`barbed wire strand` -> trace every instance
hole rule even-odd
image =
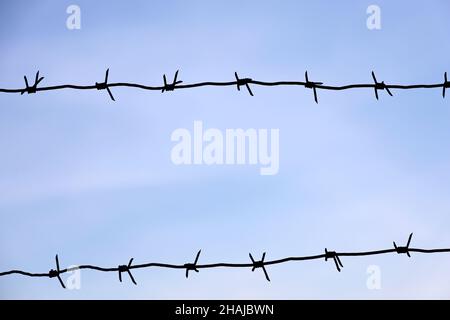
[[[216,87],[236,86],[239,92],[242,86],[245,86],[250,96],[254,95],[249,85],[270,87],[275,86],[301,86],[308,89],[312,89],[315,102],[318,103],[318,90],[333,90],[338,91],[359,88],[370,88],[374,90],[375,98],[379,99],[379,92],[384,90],[391,96],[393,96],[392,90],[397,89],[405,90],[418,89],[423,89],[442,88],[442,95],[445,99],[446,89],[450,88],[450,83],[447,78],[447,72],[444,73],[444,78],[443,82],[431,84],[412,84],[408,85],[392,84],[387,84],[383,81],[379,82],[376,77],[374,72],[371,72],[373,83],[367,83],[351,84],[339,86],[326,85],[322,82],[314,82],[309,80],[307,70],[305,73],[305,81],[278,81],[272,82],[260,81],[249,78],[240,78],[236,72],[234,73],[236,81],[220,82],[211,82],[213,81],[184,84],[182,80],[177,80],[179,71],[177,70],[171,83],[168,83],[165,73],[163,76],[163,86],[150,86],[137,83],[120,82],[112,83],[108,83],[109,69],[107,69],[104,82],[97,82],[93,85],[77,85],[69,84],[37,87],[45,77],[39,77],[39,70],[36,74],[34,84],[30,86],[27,77],[24,75],[25,84],[25,88],[12,89],[0,88],[0,93],[7,93],[34,94],[41,91],[49,91],[66,89],[85,90],[106,90],[111,100],[116,101],[110,88],[121,87],[130,87],[145,90],[167,92],[184,89],[188,89],[207,86]]]
[[[263,253],[261,260],[255,260],[250,252],[249,255],[251,262],[245,263],[225,263],[221,262],[217,263],[202,264],[198,264],[201,252],[201,250],[198,252],[193,263],[177,264],[173,264],[153,262],[133,265],[133,257],[129,260],[128,264],[108,268],[92,265],[82,265],[70,268],[60,269],[58,255],[55,256],[56,270],[52,268],[49,272],[43,273],[35,273],[18,270],[12,270],[4,272],[0,272],[0,277],[10,275],[17,274],[30,277],[40,277],[57,278],[61,286],[66,288],[60,276],[59,275],[77,270],[88,269],[103,272],[118,272],[119,281],[122,282],[122,273],[126,272],[134,284],[138,285],[130,270],[155,267],[173,269],[181,269],[185,270],[185,275],[188,279],[190,271],[199,272],[200,269],[221,268],[249,268],[253,271],[261,268],[267,281],[271,281],[266,267],[291,262],[324,259],[324,261],[333,260],[337,271],[341,272],[343,265],[341,257],[355,257],[379,255],[394,253],[401,254],[405,254],[411,258],[411,252],[428,254],[443,253],[450,253],[450,248],[427,249],[410,247],[413,234],[411,233],[405,246],[399,246],[393,241],[394,248],[368,251],[352,252],[343,252],[329,251],[326,247],[324,253],[315,255],[305,256],[294,256],[273,260],[265,260],[266,252]]]

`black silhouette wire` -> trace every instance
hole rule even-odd
[[[55,258],[56,266],[56,270],[52,269],[49,271],[48,276],[49,278],[53,278],[56,277],[59,281],[59,282],[64,289],[66,288],[60,276],[61,272],[59,262],[58,255],[56,255]]]
[[[69,84],[37,87],[44,78],[39,76],[39,70],[36,74],[35,81],[32,86],[29,85],[27,77],[25,75],[25,88],[12,89],[0,88],[0,93],[19,93],[22,95],[26,93],[30,94],[42,91],[49,91],[66,89],[83,90],[106,90],[113,101],[115,101],[110,88],[117,87],[130,87],[145,90],[166,92],[183,89],[188,89],[202,87],[219,87],[236,86],[239,91],[241,86],[245,86],[250,95],[254,95],[249,85],[268,87],[281,86],[301,86],[305,88],[313,90],[315,103],[318,103],[318,95],[317,90],[328,90],[339,91],[360,88],[370,88],[374,90],[376,99],[379,99],[378,91],[385,90],[391,97],[393,95],[391,90],[404,90],[423,89],[442,88],[442,96],[445,98],[446,89],[450,88],[450,83],[447,79],[447,72],[444,73],[444,81],[439,83],[429,84],[412,84],[408,85],[392,84],[387,84],[383,81],[379,82],[372,70],[372,78],[375,83],[361,83],[338,86],[325,85],[323,82],[315,82],[309,81],[308,75],[305,71],[305,81],[278,81],[272,82],[260,81],[249,78],[240,78],[235,71],[235,81],[221,82],[215,82],[211,81],[186,84],[181,81],[177,80],[179,70],[176,71],[173,82],[168,84],[165,73],[163,77],[164,82],[163,86],[151,86],[135,83],[122,82],[108,83],[108,79],[109,69],[107,69],[104,82],[98,83],[94,85],[77,85]]]
[[[444,75],[443,91],[442,94],[443,98],[445,98],[446,90],[448,88],[450,88],[450,83],[447,79],[447,72],[445,72]]]
[[[325,250],[325,261],[327,261],[329,259],[333,259],[334,262],[338,272],[340,272],[343,267],[343,265],[339,257],[339,254],[334,251],[328,251],[326,247]]]
[[[97,90],[102,90],[106,89],[110,97],[114,102],[115,100],[110,89],[109,88],[108,81],[109,71],[109,67],[106,71],[105,77],[105,81],[102,83],[95,83],[95,86]]]
[[[318,85],[322,85],[324,83],[320,82],[313,82],[309,81],[308,77],[308,73],[306,70],[305,75],[305,83],[304,87],[307,88],[313,89],[314,97],[315,102],[318,104],[317,90],[316,89]]]
[[[374,86],[375,95],[377,100],[379,99],[378,92],[378,90],[386,90],[389,95],[392,96],[394,96],[393,95],[389,89],[389,86],[386,85],[384,81],[380,82],[377,81],[376,77],[374,72],[372,70],[372,77],[374,81],[375,85]]]
[[[130,270],[132,266],[132,261],[133,263],[134,258],[131,258],[129,261],[128,265],[119,265],[118,268],[119,281],[122,282],[122,274],[123,272],[127,272],[132,282],[136,285],[138,285],[137,284]]]
[[[43,77],[39,77],[39,72],[38,70],[35,77],[35,81],[33,85],[34,86],[29,86],[28,80],[26,76],[24,76],[24,79],[26,87],[20,92],[22,96],[26,91],[29,94],[36,93],[37,89],[37,85],[45,78]]]
[[[179,70],[177,70],[174,76],[174,79],[172,83],[168,84],[167,81],[165,73],[163,76],[164,86],[161,91],[163,93],[166,91],[174,91],[176,86],[179,84],[180,84],[184,81],[177,81],[177,77],[178,77]]]
[[[254,259],[250,252],[249,255],[249,256],[253,264],[252,271],[253,273],[257,268],[261,268],[263,271],[267,281],[271,281],[269,277],[264,263],[266,252],[264,252],[261,259],[262,260],[256,261]]]
[[[407,254],[408,257],[412,257],[410,255],[409,248],[412,238],[413,234],[412,232],[409,236],[406,246],[402,246],[398,247],[395,242],[394,240],[393,244],[395,249],[398,254]]]
[[[250,88],[249,83],[253,82],[251,78],[246,78],[240,79],[236,71],[235,73],[236,83],[238,91],[240,91],[240,87],[243,85],[245,85],[250,95],[253,96],[253,93]]]
[[[0,272],[0,277],[10,275],[17,274],[29,277],[40,277],[57,278],[62,287],[65,288],[64,283],[59,275],[76,270],[88,269],[100,272],[119,272],[119,281],[122,281],[122,273],[127,272],[132,282],[136,285],[136,281],[130,271],[134,269],[158,268],[179,269],[185,269],[186,278],[188,278],[189,271],[199,272],[199,269],[222,268],[250,268],[254,271],[259,268],[263,270],[266,280],[270,281],[266,267],[273,265],[283,264],[289,262],[297,262],[324,259],[333,259],[337,270],[340,272],[343,267],[340,257],[355,257],[379,255],[394,253],[401,254],[405,254],[411,258],[411,252],[427,254],[450,253],[450,248],[427,249],[421,248],[411,248],[410,246],[413,233],[410,233],[406,246],[398,246],[394,241],[394,248],[367,251],[353,252],[343,252],[329,251],[325,248],[325,253],[316,255],[304,256],[294,256],[273,260],[265,260],[265,253],[263,253],[261,260],[257,261],[249,254],[252,263],[225,263],[221,262],[217,263],[202,264],[198,264],[201,249],[197,254],[194,263],[176,264],[172,264],[155,262],[140,264],[132,264],[133,260],[132,258],[127,265],[120,265],[117,267],[108,268],[92,265],[82,265],[75,267],[64,269],[60,269],[58,255],[56,255],[56,270],[53,269],[46,273],[35,273],[18,270],[12,270],[4,272]]]
[[[197,268],[197,264],[199,259],[200,253],[201,255],[201,250],[199,250],[196,256],[194,263],[188,263],[184,264],[185,269],[186,267],[186,271],[185,275],[187,279],[189,275],[189,271],[194,271],[198,273],[200,271]]]
[[[341,86],[333,86],[325,85],[321,82],[310,82],[306,71],[305,74],[305,81],[288,81],[266,82],[254,80],[250,78],[240,78],[235,71],[236,81],[226,82],[202,82],[182,85],[183,81],[177,81],[179,71],[177,70],[172,83],[167,83],[166,75],[163,74],[164,86],[149,86],[133,83],[108,83],[109,69],[107,69],[104,82],[89,86],[73,85],[62,85],[42,87],[37,86],[45,77],[39,77],[39,70],[36,74],[34,83],[31,87],[26,76],[24,78],[26,87],[19,89],[8,89],[0,88],[0,92],[7,93],[33,94],[39,91],[48,91],[65,89],[88,90],[94,89],[107,91],[111,99],[115,102],[110,87],[131,87],[146,90],[160,90],[164,92],[173,91],[177,89],[185,89],[209,86],[236,86],[239,91],[241,86],[245,85],[250,95],[254,96],[249,84],[261,86],[303,86],[314,91],[314,101],[318,104],[317,89],[338,91],[356,88],[373,88],[378,101],[378,90],[386,90],[389,95],[393,96],[391,89],[397,89],[442,88],[442,95],[445,99],[446,89],[450,87],[450,83],[447,78],[447,72],[444,73],[444,83],[428,84],[398,85],[392,84],[388,85],[383,81],[379,83],[373,71],[372,76],[375,84],[353,84]],[[127,265],[120,265],[115,268],[105,268],[93,265],[82,265],[75,268],[60,269],[58,255],[55,256],[56,270],[52,269],[47,273],[33,273],[20,270],[12,270],[0,273],[0,277],[15,274],[31,277],[40,277],[57,278],[63,289],[65,286],[60,275],[77,269],[88,269],[103,272],[118,272],[120,282],[122,282],[122,273],[127,272],[132,282],[137,284],[130,270],[137,269],[155,267],[177,269],[185,269],[187,279],[190,271],[200,272],[198,269],[223,267],[227,268],[246,268],[251,267],[253,272],[258,268],[262,269],[267,280],[271,281],[265,266],[280,264],[293,261],[301,261],[321,259],[333,259],[339,273],[343,267],[340,257],[365,256],[393,253],[406,254],[409,258],[411,252],[424,253],[441,253],[450,252],[450,248],[432,249],[409,248],[413,233],[411,233],[406,246],[397,246],[394,241],[394,249],[388,249],[360,252],[339,252],[325,250],[324,254],[309,256],[290,257],[265,262],[265,252],[260,261],[255,261],[253,256],[249,254],[252,263],[229,263],[197,264],[201,251],[198,252],[194,262],[181,265],[161,263],[149,263],[132,265],[133,259],[132,257]]]

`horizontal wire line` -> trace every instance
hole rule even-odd
[[[317,90],[330,90],[339,91],[360,88],[370,88],[375,90],[375,95],[378,100],[378,91],[386,90],[388,94],[392,96],[390,89],[410,90],[413,89],[425,89],[442,88],[442,95],[445,99],[445,90],[450,87],[450,83],[447,79],[447,74],[445,71],[443,82],[430,84],[386,84],[377,80],[373,70],[372,73],[373,83],[365,83],[341,85],[326,85],[321,82],[313,82],[308,80],[308,73],[305,71],[305,81],[276,81],[272,82],[255,80],[250,78],[241,78],[235,73],[236,81],[215,82],[211,81],[186,84],[181,81],[177,81],[178,71],[176,73],[172,83],[168,83],[164,74],[164,84],[159,86],[151,86],[137,83],[127,82],[118,82],[108,83],[109,68],[106,72],[105,81],[101,83],[96,83],[93,85],[80,85],[68,84],[38,87],[38,85],[45,77],[39,77],[39,71],[37,72],[34,84],[30,86],[26,77],[24,77],[26,86],[25,88],[10,89],[6,88],[0,88],[0,93],[18,93],[22,94],[26,93],[30,94],[42,91],[49,91],[66,89],[83,90],[107,90],[111,99],[115,101],[110,88],[124,87],[128,87],[152,91],[161,91],[161,92],[202,87],[221,87],[236,86],[239,91],[241,86],[245,86],[252,97],[253,95],[249,85],[266,87],[283,86],[301,86],[314,91],[314,99],[318,104]]]
[[[84,265],[63,269],[59,269],[59,264],[58,255],[56,255],[56,262],[57,270],[51,270],[47,273],[35,273],[18,270],[12,270],[4,272],[0,272],[0,277],[15,274],[31,277],[50,277],[48,278],[58,277],[62,286],[65,287],[62,282],[59,275],[76,270],[92,270],[102,272],[127,272],[135,285],[136,283],[130,270],[138,269],[155,268],[182,269],[186,270],[186,278],[188,275],[189,271],[200,271],[197,269],[228,268],[252,268],[253,271],[258,268],[262,268],[267,280],[270,281],[266,268],[266,266],[282,264],[290,262],[296,262],[323,259],[333,259],[336,265],[337,270],[340,271],[343,266],[339,257],[356,257],[380,255],[395,253],[400,254],[407,254],[409,258],[411,252],[427,254],[444,253],[450,253],[450,248],[437,248],[429,249],[409,247],[412,236],[411,232],[406,246],[397,246],[394,241],[394,248],[367,251],[347,252],[341,252],[329,251],[325,248],[325,253],[321,254],[306,256],[293,256],[280,259],[264,261],[265,253],[260,261],[255,261],[251,255],[249,254],[252,261],[247,263],[231,263],[221,262],[217,263],[197,264],[201,251],[198,252],[194,263],[177,264],[161,263],[156,262],[131,265],[133,260],[132,258],[128,265],[120,265],[117,267],[111,267],[107,268],[94,265]],[[119,280],[122,281],[121,275]]]

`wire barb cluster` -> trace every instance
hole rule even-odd
[[[264,252],[261,259],[262,260],[256,261],[254,259],[250,252],[249,255],[253,265],[252,268],[252,272],[254,272],[257,268],[261,268],[263,271],[267,281],[270,281],[267,271],[265,267],[265,263],[264,263],[266,252]]]
[[[174,79],[172,83],[168,84],[167,81],[165,73],[163,76],[164,86],[162,90],[160,91],[163,93],[166,91],[174,91],[176,86],[176,85],[180,84],[184,81],[177,81],[178,74],[179,70],[177,70],[174,76]]]
[[[130,270],[131,266],[132,268],[132,263],[134,259],[135,258],[131,258],[129,261],[128,265],[119,265],[118,268],[119,281],[122,282],[122,274],[123,272],[127,272],[130,278],[135,285],[137,285],[137,284]]]
[[[25,92],[29,94],[36,93],[37,91],[37,85],[45,78],[43,77],[39,77],[39,71],[37,71],[34,84],[31,86],[29,86],[28,80],[26,76],[24,76],[24,79],[26,87],[21,91],[21,95],[23,95]]]
[[[445,72],[444,75],[444,79],[443,90],[442,95],[444,99],[445,97],[447,87],[448,88],[450,88],[450,83],[447,79],[447,72]]]
[[[188,263],[184,264],[185,269],[186,267],[186,271],[185,275],[187,279],[189,275],[189,271],[194,271],[198,273],[200,271],[197,268],[197,264],[199,259],[200,253],[201,255],[201,250],[199,250],[196,256],[194,263]]]
[[[305,75],[305,85],[304,83],[305,88],[313,89],[314,97],[315,102],[318,103],[317,92],[316,88],[317,88],[318,85],[322,85],[324,83],[320,82],[313,82],[309,81],[308,77],[308,73],[306,70]]]
[[[340,259],[338,254],[334,251],[328,251],[326,247],[325,250],[325,261],[327,261],[329,259],[333,259],[334,262],[338,272],[340,272],[343,267],[343,265]]]
[[[393,244],[395,249],[398,254],[404,254],[406,253],[408,257],[411,257],[409,252],[409,248],[412,238],[413,234],[411,233],[408,239],[407,244],[406,246],[402,246],[398,247],[395,242],[394,240]]]
[[[422,253],[450,253],[450,248],[431,249],[413,248],[410,247],[413,234],[411,233],[408,238],[406,246],[399,246],[393,241],[394,248],[357,252],[343,252],[329,251],[326,248],[323,254],[304,256],[300,256],[288,257],[271,261],[265,260],[266,256],[264,251],[261,260],[255,260],[251,253],[248,254],[252,263],[221,263],[197,264],[202,250],[198,251],[193,263],[178,264],[156,263],[133,264],[133,258],[130,259],[127,265],[119,265],[118,267],[108,268],[92,265],[83,265],[69,269],[60,269],[58,254],[55,258],[56,264],[56,270],[52,269],[46,273],[34,273],[18,270],[13,270],[4,272],[0,272],[0,277],[15,274],[31,277],[40,277],[57,278],[61,286],[65,289],[65,286],[60,275],[78,269],[88,269],[103,272],[118,272],[120,282],[122,282],[122,273],[126,272],[130,278],[133,284],[137,284],[130,270],[154,267],[174,269],[184,269],[186,278],[188,278],[190,271],[199,272],[199,269],[216,268],[222,267],[225,268],[249,268],[253,271],[261,268],[267,281],[270,281],[267,269],[268,266],[295,261],[299,262],[301,261],[325,259],[325,261],[332,260],[334,261],[337,271],[341,272],[343,265],[341,261],[341,257],[347,257],[368,256],[393,253],[404,254],[411,258],[411,252]]]
[[[386,85],[384,81],[380,82],[377,81],[376,77],[374,72],[372,70],[372,77],[374,81],[375,85],[374,87],[375,95],[377,100],[379,99],[378,92],[378,90],[386,90],[389,95],[392,96],[394,96],[393,95],[389,89],[389,86]]]
[[[114,102],[115,100],[110,89],[109,88],[108,84],[109,68],[106,71],[105,77],[105,81],[101,83],[96,82],[95,85],[96,89],[98,90],[102,90],[106,89],[110,97]]]
[[[58,255],[56,255],[55,258],[56,266],[56,270],[52,269],[49,271],[48,276],[50,278],[54,278],[56,277],[59,281],[59,282],[64,289],[66,288],[60,276],[61,272],[59,262]]]
[[[254,95],[250,88],[249,83],[252,83],[253,80],[250,78],[244,78],[240,79],[236,71],[235,73],[236,83],[238,91],[240,91],[240,87],[244,85],[245,85],[250,95],[252,96]]]
[[[48,91],[65,89],[86,90],[107,90],[111,100],[116,101],[111,91],[111,87],[130,87],[145,90],[167,92],[183,89],[189,89],[199,87],[217,87],[236,86],[239,92],[244,85],[251,97],[255,95],[249,85],[269,87],[278,86],[298,86],[313,90],[314,100],[318,104],[318,90],[333,90],[337,91],[361,88],[372,88],[375,94],[375,98],[379,100],[379,91],[385,91],[391,96],[393,96],[392,90],[397,89],[407,90],[425,88],[423,89],[442,88],[442,95],[444,99],[446,94],[446,89],[450,88],[450,83],[447,77],[447,72],[444,73],[444,81],[432,84],[412,84],[408,85],[392,84],[387,84],[383,81],[379,82],[376,77],[374,72],[371,72],[373,83],[361,83],[338,86],[326,85],[322,82],[310,81],[306,70],[304,81],[279,81],[271,82],[255,80],[251,78],[240,78],[237,72],[234,73],[235,81],[219,82],[213,82],[211,81],[186,84],[182,81],[178,79],[179,70],[177,70],[171,83],[167,82],[166,74],[163,75],[163,86],[151,86],[142,84],[121,82],[113,83],[108,83],[109,69],[107,69],[104,82],[97,82],[93,85],[79,85],[67,84],[43,87],[37,87],[44,78],[39,76],[39,70],[36,74],[34,84],[30,86],[25,75],[25,88],[13,89],[0,88],[0,93],[19,93],[22,95],[25,93],[31,94],[41,91]]]

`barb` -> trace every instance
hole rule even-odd
[[[340,272],[343,267],[343,265],[340,259],[338,254],[334,251],[328,251],[326,247],[325,249],[325,261],[327,261],[329,259],[333,259],[338,272]]]
[[[320,82],[313,82],[309,81],[308,76],[307,70],[305,73],[305,79],[306,81],[304,87],[307,88],[313,89],[314,94],[314,98],[317,105],[318,104],[318,100],[317,93],[316,89],[317,85],[321,85],[324,83]]]
[[[196,256],[194,263],[188,263],[184,264],[185,269],[186,267],[186,271],[185,275],[187,279],[189,275],[189,271],[194,271],[198,273],[200,271],[197,268],[197,263],[199,259],[200,253],[201,255],[201,250],[199,250]]]
[[[378,94],[378,90],[386,90],[390,96],[394,96],[393,95],[389,89],[389,86],[386,85],[384,81],[380,82],[377,81],[376,77],[374,72],[372,70],[372,77],[375,83],[374,89],[376,98],[377,100],[379,99]]]
[[[131,258],[128,264],[129,265],[119,265],[118,268],[119,281],[122,282],[122,274],[123,272],[127,272],[130,278],[135,285],[137,285],[137,284],[130,270],[131,266],[132,268],[132,263],[134,259],[135,258]]]
[[[53,278],[56,277],[59,281],[59,282],[64,289],[66,288],[60,276],[61,272],[59,262],[58,255],[56,255],[55,258],[56,266],[56,270],[52,269],[49,271],[48,276],[49,278]]]
[[[23,95],[26,92],[30,94],[40,91],[49,91],[66,89],[81,90],[107,90],[111,99],[115,101],[110,88],[115,87],[129,87],[144,90],[165,92],[184,89],[189,89],[201,87],[221,87],[236,86],[239,92],[242,86],[246,87],[249,94],[254,95],[249,85],[266,87],[285,86],[299,86],[313,90],[315,103],[318,103],[317,89],[323,90],[340,91],[354,89],[368,88],[373,89],[377,100],[379,99],[378,90],[386,90],[389,95],[393,96],[391,90],[408,90],[425,89],[442,88],[442,95],[445,99],[446,89],[450,88],[450,83],[447,79],[447,72],[444,73],[444,82],[428,84],[408,84],[404,85],[398,84],[387,84],[383,81],[379,82],[372,70],[373,83],[361,83],[342,85],[326,85],[321,82],[313,82],[309,80],[307,71],[305,74],[305,81],[277,81],[271,82],[255,80],[251,78],[239,78],[238,73],[235,71],[235,81],[216,82],[211,81],[186,84],[177,79],[179,70],[176,72],[172,83],[168,83],[165,73],[163,76],[164,84],[161,86],[152,86],[136,83],[125,83],[121,82],[113,83],[108,83],[108,79],[109,69],[107,69],[104,82],[93,85],[82,85],[66,84],[43,87],[36,87],[44,78],[39,78],[39,71],[36,75],[35,82],[31,87],[26,77],[24,77],[26,86],[25,88],[12,89],[0,88],[0,93],[19,93]]]
[[[165,74],[163,75],[164,87],[163,87],[161,92],[163,93],[166,91],[174,91],[176,86],[177,85],[182,83],[184,81],[177,81],[178,74],[179,70],[177,70],[175,74],[173,82],[170,84],[167,83],[166,75]]]
[[[450,88],[450,83],[447,79],[447,72],[444,73],[443,93],[442,91],[443,98],[445,98],[446,90],[448,88]]]
[[[35,81],[33,85],[34,86],[29,86],[28,80],[26,76],[24,76],[24,80],[25,82],[26,88],[21,91],[21,95],[22,95],[26,92],[29,94],[36,93],[37,91],[37,85],[45,78],[43,77],[39,77],[39,72],[38,70],[35,77]]]
[[[252,268],[252,272],[253,272],[258,268],[262,268],[262,269],[267,280],[268,281],[270,282],[270,279],[268,275],[267,271],[265,267],[264,261],[266,253],[267,252],[264,252],[260,261],[255,261],[250,252],[249,255],[249,256],[253,264]]]
[[[256,261],[249,252],[251,263],[226,263],[222,262],[205,264],[198,264],[198,262],[201,250],[199,250],[193,263],[177,264],[172,264],[155,262],[133,265],[133,257],[127,265],[120,265],[117,267],[108,268],[92,265],[81,265],[76,268],[79,270],[92,270],[100,272],[118,272],[120,281],[122,282],[122,273],[127,272],[131,280],[135,285],[137,284],[131,272],[132,269],[156,268],[181,269],[186,270],[186,279],[191,271],[199,272],[199,269],[220,268],[250,268],[254,271],[259,268],[263,270],[266,280],[270,281],[266,267],[270,265],[284,264],[290,262],[298,262],[314,260],[329,259],[333,259],[336,267],[339,272],[343,269],[343,265],[339,257],[355,257],[379,255],[396,253],[399,254],[407,254],[409,258],[411,252],[426,254],[450,253],[450,248],[427,249],[421,248],[411,248],[410,246],[413,233],[410,233],[406,246],[398,246],[394,241],[394,248],[390,248],[370,251],[348,252],[343,252],[329,251],[326,248],[324,253],[315,255],[303,256],[294,256],[268,261],[265,260],[265,251],[260,261]],[[48,273],[35,273],[19,270],[12,270],[4,272],[0,272],[0,277],[15,274],[31,277],[39,277],[58,278],[59,282],[64,289],[65,287],[60,275],[73,270],[74,269],[60,269],[58,255],[56,255],[56,270],[51,269]]]
[[[407,243],[407,245],[403,247],[398,247],[394,241],[393,244],[397,253],[399,254],[403,254],[406,253],[408,257],[411,257],[409,251],[409,245],[410,245],[413,234],[412,232],[409,236]]]
[[[105,77],[105,81],[102,83],[95,82],[95,86],[97,90],[102,90],[106,89],[110,97],[114,102],[115,100],[112,94],[112,93],[109,88],[108,84],[109,68],[106,71]]]
[[[239,92],[242,85],[245,85],[248,91],[251,96],[254,96],[250,88],[249,83],[253,82],[251,78],[246,78],[240,79],[237,73],[238,72],[233,73],[235,74],[237,89]]]

